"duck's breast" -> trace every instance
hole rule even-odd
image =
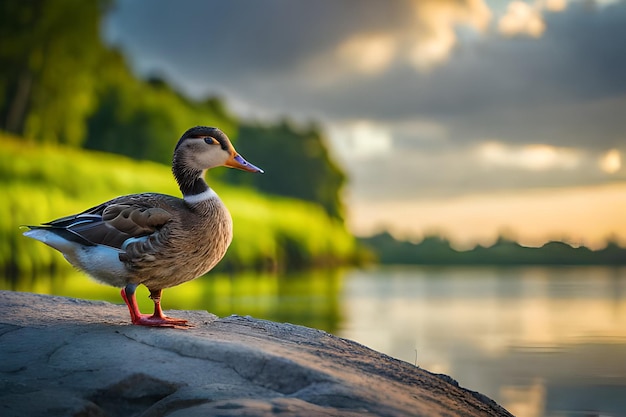
[[[158,232],[141,241],[130,243],[126,249],[126,254],[132,261],[133,267],[141,278],[141,282],[150,288],[154,289],[171,287],[198,277],[212,269],[224,256],[232,240],[232,219],[227,209],[219,199],[215,199],[195,205],[184,214],[171,221]]]

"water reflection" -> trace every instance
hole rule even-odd
[[[248,273],[235,275],[219,274],[210,274],[179,286],[164,290],[162,302],[164,309],[206,310],[221,317],[233,314],[246,315],[281,322],[290,322],[333,332],[338,328],[340,310],[339,303],[341,276],[340,271],[311,271],[284,275]],[[32,292],[106,301],[123,305],[118,289],[92,281],[82,273],[70,270],[62,273],[47,276],[39,275],[35,278],[27,277],[0,280],[0,289]],[[153,305],[146,287],[140,286],[137,291],[137,299],[141,310],[147,313],[152,311]]]
[[[417,358],[418,365],[435,372],[444,372],[456,378],[462,385],[481,392],[495,399],[517,416],[626,415],[626,269],[598,268],[531,268],[509,269],[485,268],[466,269],[458,268],[412,268],[351,273],[345,277],[343,306],[345,315],[340,334],[411,363]]]
[[[203,309],[222,316],[239,314],[319,328],[353,340],[431,371],[449,374],[464,386],[488,395],[519,417],[604,415],[626,416],[626,269],[594,267],[578,268],[430,268],[378,269],[366,271],[316,271],[282,276],[250,274],[232,276],[213,274],[165,291],[163,302],[166,309]],[[77,271],[47,277],[0,282],[0,288],[110,301],[121,304],[118,290],[95,283]],[[139,287],[138,298],[143,311],[151,311],[152,303],[145,288]]]

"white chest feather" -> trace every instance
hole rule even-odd
[[[220,199],[213,189],[209,188],[204,192],[197,194],[185,195],[183,200],[189,204],[195,204],[209,200]]]

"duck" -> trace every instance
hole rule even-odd
[[[25,236],[39,241],[61,252],[70,264],[98,281],[121,289],[121,296],[129,310],[132,324],[143,326],[177,328],[193,327],[187,320],[165,316],[160,305],[163,290],[194,279],[207,273],[223,258],[233,238],[233,222],[228,210],[217,194],[205,181],[206,171],[216,167],[225,166],[253,173],[263,173],[262,169],[248,162],[237,152],[226,134],[216,127],[196,126],[183,133],[174,148],[172,163],[172,172],[182,194],[182,198],[158,193],[144,193],[120,196],[79,213],[60,218],[37,226],[26,226]],[[141,314],[134,293],[140,284],[147,287],[154,305],[154,314]]]

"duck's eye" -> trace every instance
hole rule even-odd
[[[205,137],[204,140],[206,144],[212,145],[217,144],[217,142],[214,138],[210,137]]]

